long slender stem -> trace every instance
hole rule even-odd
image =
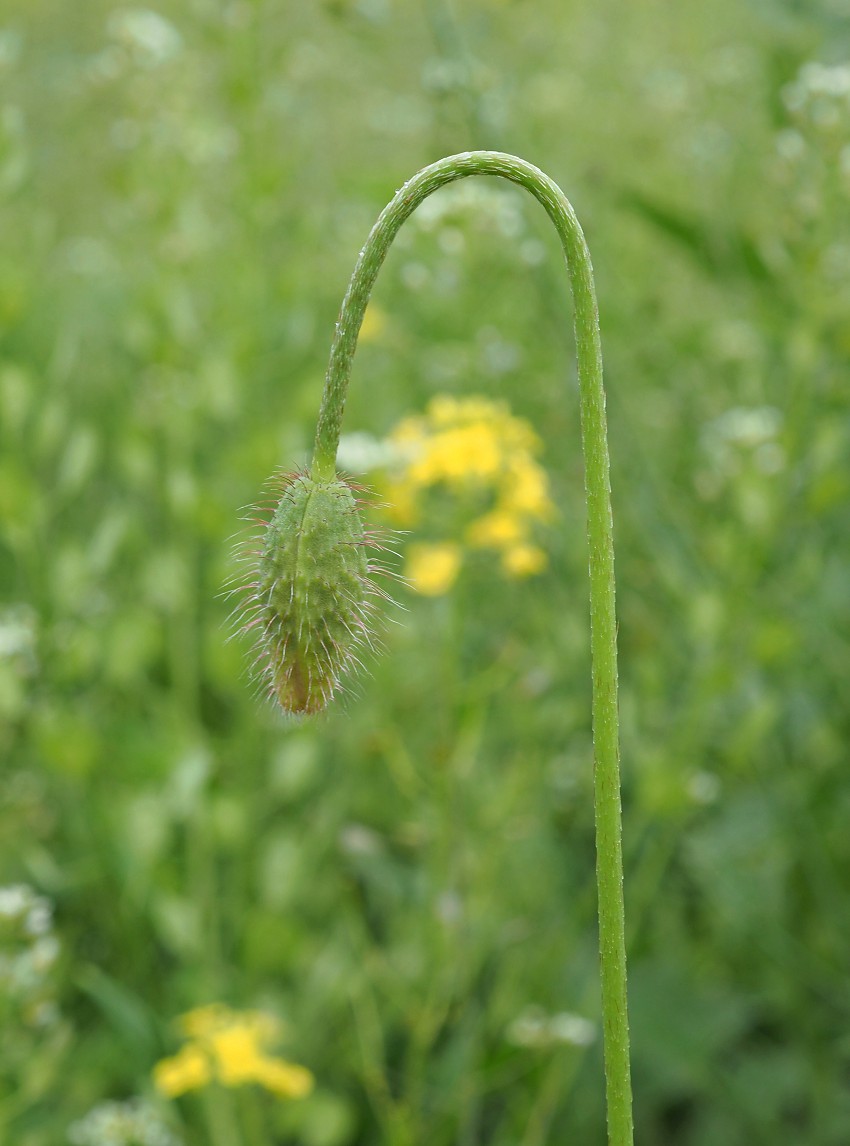
[[[423,169],[399,190],[381,214],[362,249],[342,305],[333,342],[315,442],[312,476],[319,481],[333,478],[342,417],[358,333],[378,271],[399,228],[426,196],[448,183],[469,175],[496,175],[527,188],[545,208],[561,239],[572,289],[587,500],[595,766],[595,808],[600,955],[609,1146],[630,1146],[633,1142],[626,985],[619,764],[614,560],[607,435],[598,313],[589,251],[575,213],[560,188],[543,171],[516,157],[504,153],[480,151],[450,156]]]

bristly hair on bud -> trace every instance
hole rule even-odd
[[[268,523],[255,559],[256,579],[249,586],[248,615],[241,629],[258,633],[257,666],[270,695],[288,715],[312,715],[324,709],[339,686],[341,677],[359,662],[357,651],[362,644],[373,644],[369,620],[373,610],[370,594],[387,595],[370,580],[374,567],[367,559],[367,547],[374,542],[363,526],[359,504],[351,487],[343,479],[318,480],[303,472],[285,476],[281,497]]]

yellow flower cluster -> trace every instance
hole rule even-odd
[[[531,576],[546,567],[546,554],[532,540],[533,526],[552,519],[554,512],[546,474],[535,458],[542,445],[527,421],[512,415],[506,404],[479,397],[460,399],[440,395],[431,401],[425,414],[406,418],[395,428],[389,440],[401,460],[387,490],[395,522],[404,527],[418,522],[425,492],[438,486],[459,497],[482,492],[492,498],[492,508],[466,525],[463,539],[469,548],[495,550],[505,573],[516,578]],[[463,547],[454,541],[410,546],[405,573],[422,594],[439,595],[451,589],[462,566]]]
[[[363,318],[359,333],[359,342],[380,342],[388,326],[388,318],[385,312],[377,306],[374,302],[370,302]]]
[[[176,1097],[192,1090],[200,1089],[214,1082],[230,1087],[251,1083],[257,1083],[283,1098],[301,1098],[313,1089],[314,1079],[309,1070],[268,1054],[266,1049],[280,1034],[280,1025],[272,1016],[256,1011],[235,1011],[223,1004],[215,1003],[191,1011],[180,1017],[179,1028],[187,1041],[177,1055],[162,1060],[156,1064],[153,1075],[156,1088],[167,1097]]]
[[[406,561],[406,576],[420,592],[426,595],[440,595],[446,592],[455,581],[461,566],[462,556],[460,545],[447,542],[445,543],[418,544],[410,546]]]

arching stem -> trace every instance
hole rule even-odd
[[[332,480],[347,390],[358,333],[378,271],[400,226],[429,194],[452,181],[471,175],[497,175],[528,189],[547,211],[561,239],[572,289],[586,486],[589,563],[595,771],[595,810],[600,956],[609,1146],[631,1146],[633,1141],[626,984],[619,764],[614,561],[608,451],[598,314],[590,256],[581,227],[570,204],[558,186],[538,168],[509,154],[481,151],[450,156],[423,169],[398,191],[374,225],[360,254],[341,309],[332,346],[315,443],[312,471],[315,480]]]

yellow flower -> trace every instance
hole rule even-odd
[[[400,421],[393,430],[389,438],[392,443],[402,448],[420,445],[427,435],[427,430],[424,419],[419,416],[408,416]]]
[[[416,588],[425,595],[438,596],[447,592],[456,580],[461,565],[461,554],[459,546],[451,543],[436,543],[411,546],[408,555],[406,573]]]
[[[213,1003],[191,1010],[180,1017],[178,1024],[183,1033],[191,1038],[205,1040],[224,1030],[241,1029],[249,1030],[256,1039],[265,1044],[279,1036],[281,1032],[281,1025],[277,1019],[267,1013],[259,1011],[235,1011],[221,1003]]]
[[[216,1003],[190,1011],[180,1018],[179,1027],[189,1039],[176,1056],[162,1060],[154,1067],[154,1084],[166,1097],[176,1097],[190,1090],[202,1088],[214,1080],[225,1086],[236,1086],[257,1082],[282,1097],[301,1097],[309,1093],[314,1084],[313,1076],[307,1069],[268,1054],[265,1047],[280,1034],[280,1025],[272,1016],[259,1011],[235,1011],[223,1004]]]
[[[444,426],[457,421],[463,410],[461,403],[456,399],[447,395],[441,395],[432,399],[428,407],[428,416],[433,423],[438,426]]]
[[[153,1072],[154,1083],[159,1091],[167,1097],[177,1097],[189,1091],[207,1086],[212,1078],[211,1062],[199,1047],[191,1043],[181,1049],[176,1056],[164,1059],[157,1063]]]
[[[467,425],[471,423],[483,424],[489,427],[491,433],[512,450],[520,449],[535,452],[540,448],[539,439],[526,421],[512,415],[506,403],[475,396],[458,399],[444,395],[434,397],[429,404],[426,416],[419,421],[429,422],[437,429]]]
[[[216,1073],[219,1080],[224,1086],[235,1086],[258,1080],[258,1073],[261,1069],[265,1057],[261,1050],[255,1033],[247,1026],[235,1025],[209,1036],[209,1049],[216,1066]]]
[[[387,317],[385,312],[374,303],[370,303],[364,315],[359,334],[360,341],[367,342],[379,341],[387,326]]]
[[[418,517],[418,508],[416,490],[412,482],[402,479],[393,484],[388,493],[389,500],[387,512],[393,523],[398,527],[405,528],[415,524]]]
[[[516,544],[525,538],[524,524],[520,518],[512,513],[497,509],[473,522],[467,531],[467,536],[470,544],[479,547],[500,549],[508,545]]]
[[[458,496],[461,508],[489,499],[490,510],[465,526],[465,538],[471,546],[500,551],[503,571],[514,577],[530,576],[545,566],[545,553],[530,543],[533,525],[551,520],[556,510],[549,494],[547,474],[534,458],[541,448],[540,440],[526,421],[513,415],[506,404],[481,397],[462,398],[440,395],[432,399],[424,414],[405,418],[396,427],[389,439],[399,460],[395,472],[390,474],[386,498],[395,507],[390,513],[397,525],[413,526],[427,504],[427,491],[436,487]],[[448,591],[456,580],[461,562],[460,546],[447,542],[411,548],[408,561],[408,574],[420,592],[437,596]]]
[[[554,515],[554,505],[548,493],[548,480],[544,470],[529,456],[519,456],[512,459],[508,474],[503,484],[503,494],[506,507],[515,512],[544,521],[550,520]]]
[[[456,485],[467,484],[472,481],[485,481],[494,479],[502,467],[503,459],[498,440],[485,423],[472,423],[465,426],[447,428],[425,440],[414,451],[406,472],[409,480],[416,485],[427,486],[443,482]]]
[[[515,578],[522,578],[533,575],[541,571],[547,565],[547,557],[544,551],[536,546],[528,544],[518,544],[510,548],[502,555],[501,562],[503,567],[508,574]]]
[[[257,1078],[266,1088],[282,1097],[293,1098],[303,1097],[310,1093],[314,1084],[314,1079],[311,1073],[305,1068],[276,1059],[267,1058],[260,1064]]]

